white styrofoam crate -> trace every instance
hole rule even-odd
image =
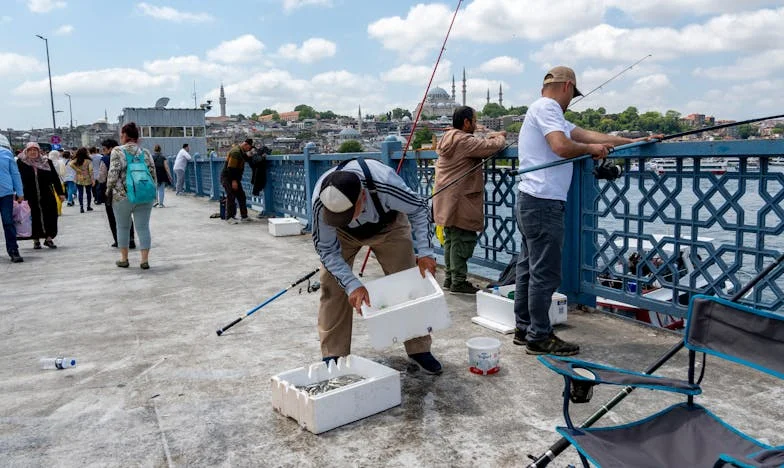
[[[399,405],[401,400],[400,372],[372,361],[355,355],[350,355],[337,361],[337,365],[332,360],[329,366],[322,362],[317,363],[278,374],[271,378],[271,396],[273,408],[285,416],[295,419],[303,427],[315,435],[358,420]],[[311,396],[304,391],[295,388],[349,374],[363,376],[364,380],[318,395]]]
[[[371,281],[364,285],[369,293],[371,306],[362,305],[363,316],[367,325],[371,345],[377,350],[417,337],[424,336],[434,331],[448,328],[451,324],[451,319],[442,288],[428,271],[423,279],[417,266],[382,278]]]
[[[268,221],[268,230],[270,235],[277,236],[284,236],[301,235],[303,226],[296,218],[270,218]]]
[[[477,291],[477,317],[472,318],[472,322],[493,330],[503,333],[510,333],[514,332],[516,325],[514,310],[514,300],[507,297],[508,293],[515,290],[515,285],[499,286],[500,295],[496,295],[489,291]],[[549,312],[550,321],[553,326],[567,321],[567,299],[565,295],[555,292],[552,297],[552,302]]]

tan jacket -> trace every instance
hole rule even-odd
[[[449,129],[438,143],[436,151],[438,155],[436,166],[436,182],[433,190],[435,192],[466,173],[482,159],[492,155],[504,147],[506,139],[500,134],[491,134],[486,138],[479,137],[461,130]],[[475,171],[433,198],[433,211],[435,224],[447,227],[456,227],[471,231],[482,231],[484,227],[483,198],[484,190],[484,170],[476,169]]]

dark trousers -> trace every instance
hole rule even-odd
[[[236,217],[237,208],[237,204],[239,204],[239,210],[242,218],[248,218],[248,213],[246,203],[246,196],[242,184],[238,182],[238,190],[233,190],[231,186],[231,182],[226,182],[224,185],[224,189],[227,195],[226,208],[226,219],[230,219]]]
[[[518,191],[517,210],[517,224],[522,237],[521,248],[516,267],[516,284],[514,308],[516,319],[516,328],[527,331],[527,341],[539,341],[548,338],[552,331],[549,314],[553,294],[561,283],[561,268],[565,226],[565,202],[557,200],[540,199]]]
[[[17,235],[13,217],[13,211],[14,195],[9,195],[0,197],[0,217],[2,218],[2,222],[5,238],[5,242],[7,253],[10,255],[18,253]]]
[[[106,183],[96,183],[93,188],[93,197],[96,204],[100,204],[105,202]]]
[[[117,235],[116,220],[111,202],[110,200],[109,203],[105,203],[106,212],[113,238],[115,244],[117,244]],[[133,221],[131,221],[130,228],[130,241],[134,241],[135,234]]]
[[[462,283],[466,281],[468,272],[468,261],[473,255],[478,237],[476,231],[470,231],[455,227],[444,227],[444,234],[445,239],[444,246],[444,254],[446,270],[446,278],[451,279],[451,283],[454,285]]]
[[[92,187],[88,185],[81,185],[77,184],[78,196],[80,207],[83,207],[83,193],[86,192],[87,198],[87,204],[88,208],[91,207],[92,199]]]

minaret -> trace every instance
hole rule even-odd
[[[452,81],[452,98],[453,102],[455,101],[456,97],[456,93],[455,78],[453,74]]]
[[[220,116],[225,118],[226,114],[226,99],[223,85],[221,82],[220,91],[219,101],[220,105]]]
[[[487,90],[487,96],[486,98],[487,104],[490,104],[490,96],[489,87]]]
[[[362,122],[361,105],[359,105],[358,110],[358,130],[361,134],[362,130]]]
[[[503,106],[503,97],[502,84],[499,84],[499,104],[502,108]]]
[[[108,125],[108,114],[106,108],[105,110],[105,120]]]
[[[466,107],[466,88],[467,90],[466,81],[466,77],[465,68],[463,68],[463,72],[462,91],[462,105]]]

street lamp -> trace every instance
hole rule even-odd
[[[48,43],[48,39],[40,35],[35,35],[44,41],[46,46],[47,65],[49,78],[50,95],[52,115],[53,127],[53,131],[56,131],[55,110],[54,108],[52,82],[51,73],[49,54]]]
[[[71,99],[71,95],[68,93],[63,93],[68,97],[69,103],[69,111],[70,127],[70,131],[73,131],[73,123],[72,112]]]

